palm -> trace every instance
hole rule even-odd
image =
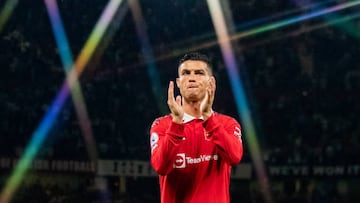
[[[174,119],[178,122],[180,122],[184,113],[181,103],[181,96],[177,96],[175,100],[174,95],[174,83],[171,81],[169,85],[168,92],[168,98],[167,103],[171,112],[172,115]]]
[[[207,90],[206,94],[202,102],[201,101],[200,109],[204,118],[208,118],[211,115],[212,111],[212,105],[214,100],[215,90],[216,88],[215,83],[213,80],[211,83],[210,81],[209,88]]]

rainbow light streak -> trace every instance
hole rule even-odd
[[[18,0],[7,0],[5,3],[3,8],[0,13],[0,32],[2,31],[3,27],[7,21],[9,17],[12,13],[14,9],[18,3]]]
[[[94,52],[106,30],[114,16],[118,8],[123,0],[110,0],[110,1],[106,7],[104,12],[100,19],[95,26],[95,27],[80,54],[78,58],[75,63],[75,67],[71,72],[70,79],[71,85],[74,80],[76,76],[81,74],[90,58]]]
[[[18,187],[26,171],[29,167],[33,159],[38,151],[40,146],[43,142],[47,134],[50,130],[66,99],[68,95],[68,89],[63,87],[58,94],[56,100],[54,100],[48,112],[44,117],[40,125],[37,129],[33,134],[30,143],[26,149],[24,154],[18,163],[6,185],[3,190],[0,196],[0,202],[5,203],[10,202],[12,196],[15,191]]]
[[[339,28],[341,26],[347,26],[347,24],[343,25],[341,25],[343,23],[360,17],[360,13],[356,13],[354,14],[348,15],[344,17],[337,18],[330,21],[309,26],[304,27],[306,28],[301,28],[297,30],[286,33],[280,36],[275,36],[270,38],[266,38],[265,40],[258,41],[247,46],[244,46],[241,48],[246,49],[250,47],[253,47],[274,41],[278,40],[282,40],[289,37],[301,35],[301,34],[309,32],[327,27],[331,25],[336,25],[340,24]],[[356,32],[354,33],[349,33],[355,36],[357,35],[357,33],[355,27],[352,27],[351,30],[347,32]]]
[[[359,18],[360,17],[360,13],[354,13],[343,17],[335,18],[332,19],[324,23],[319,24],[312,26],[308,26],[304,29],[300,29],[301,33],[307,32],[326,27],[330,25],[334,25],[336,26],[343,27],[344,25],[344,29],[348,31],[349,33],[358,38],[360,38],[360,33],[358,32],[358,28],[355,23],[354,25],[353,23],[349,24],[350,23],[342,24],[342,23]],[[296,35],[301,34],[298,32],[294,32],[296,33],[292,33],[292,35]]]
[[[349,22],[344,24],[339,23],[335,23],[336,27],[337,27],[341,29],[350,35],[356,38],[356,39],[360,39],[359,26],[354,23]],[[337,21],[339,17],[330,15],[327,19],[332,22],[333,21]],[[359,13],[357,13],[357,18],[359,15]]]
[[[240,116],[244,125],[244,130],[247,137],[248,142],[251,155],[260,184],[262,188],[262,191],[267,202],[272,202],[272,198],[269,189],[268,185],[268,181],[265,168],[261,156],[261,152],[260,148],[258,144],[256,133],[253,122],[251,116],[251,111],[249,108],[242,83],[237,70],[237,63],[230,43],[229,36],[221,6],[219,1],[211,0],[207,0],[208,5],[215,29],[226,66],[236,104],[237,109]]]
[[[142,47],[142,51],[145,58],[145,62],[147,65],[147,72],[151,80],[152,86],[152,91],[157,101],[158,107],[161,113],[165,113],[168,112],[163,104],[165,100],[163,94],[160,94],[163,92],[161,86],[159,76],[155,62],[154,54],[153,53],[148,37],[146,30],[146,25],[143,19],[142,13],[141,12],[141,8],[139,3],[138,0],[129,0],[129,4],[136,26],[138,37],[140,41]]]
[[[357,26],[353,23],[349,22],[345,24],[342,24],[336,23],[335,26],[343,30],[347,33],[356,38],[359,39],[360,35],[360,33],[357,31],[359,30]],[[333,22],[331,21],[335,21],[339,18],[341,18],[338,15],[334,14],[330,14],[324,17],[327,21]],[[296,6],[301,7],[301,3],[295,0],[293,0],[293,1]]]
[[[299,12],[303,12],[304,10],[313,9],[322,6],[329,3],[334,2],[334,0],[329,0],[331,1],[326,1],[307,5],[300,8],[295,9],[286,11],[262,18],[260,18],[245,22],[238,25],[235,28],[238,32],[247,29],[251,29],[251,28],[263,23],[272,22],[276,19],[290,15]],[[182,45],[190,43],[194,44],[194,41],[200,40],[212,37],[215,33],[205,33],[200,36],[196,36],[196,37],[173,43],[173,44],[168,45],[168,47],[177,47],[180,45]]]
[[[258,28],[255,28],[245,32],[240,33],[234,36],[232,36],[230,40],[233,40],[238,39],[257,34],[275,29],[279,28],[306,20],[324,15],[334,12],[335,12],[355,6],[359,5],[360,4],[360,0],[355,0],[357,1],[353,1],[346,3],[345,3],[338,5],[325,9],[319,11],[315,11],[311,13],[305,15],[299,16],[289,19],[267,25],[262,26]]]
[[[45,2],[53,30],[53,31],[59,51],[60,57],[64,67],[66,73],[69,73],[73,65],[72,55],[62,22],[59,12],[57,4],[55,0],[45,0]],[[97,153],[96,146],[91,128],[91,123],[86,109],[86,105],[84,101],[80,85],[78,80],[74,80],[74,86],[71,88],[71,92],[76,111],[80,124],[86,143],[87,150],[91,160],[95,162],[97,161]]]
[[[352,7],[360,4],[360,0],[355,0],[357,1],[353,1],[345,3],[325,9],[319,11],[315,11],[306,15],[302,15],[273,23],[266,25],[260,26],[237,34],[230,37],[228,40],[236,40],[251,36],[258,34],[276,29],[290,25],[317,17]],[[221,42],[214,40],[216,41],[211,41],[203,43],[203,44],[180,50],[176,50],[169,54],[158,57],[157,60],[162,60],[176,56],[180,54],[185,53],[189,51],[194,51],[202,49],[209,48],[216,45]]]
[[[316,7],[324,6],[324,5],[335,1],[333,0],[329,1],[327,1],[315,3],[304,6],[299,6],[300,8],[287,11],[279,13],[277,13],[273,15],[262,18],[257,19],[250,21],[242,23],[236,27],[236,30],[239,30],[250,29],[250,28],[263,23],[271,22],[276,19],[282,17],[283,17],[299,12],[303,12],[304,10],[313,9],[318,8]]]
[[[75,66],[67,76],[67,78],[64,82],[61,89],[57,95],[47,113],[37,128],[32,135],[32,139],[26,148],[23,156],[19,161],[10,178],[6,184],[1,194],[0,199],[0,203],[6,203],[10,201],[15,191],[18,187],[24,175],[38,151],[46,136],[53,125],[55,120],[69,95],[70,90],[80,74],[81,74],[105,31],[122,1],[123,0],[111,0],[106,7],[103,13],[95,27],[76,61]]]
[[[105,50],[112,41],[113,38],[121,24],[124,18],[128,11],[128,6],[127,4],[123,4],[118,10],[114,16],[106,31],[102,37],[102,39],[95,51],[91,60],[91,64],[92,65],[87,68],[88,75],[89,73],[95,70],[91,67],[95,67],[99,62]]]

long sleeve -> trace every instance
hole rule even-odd
[[[161,202],[174,203],[181,203],[185,202],[192,203],[202,202],[213,203],[221,202],[226,203],[230,203],[229,192],[231,166],[236,164],[240,161],[243,151],[241,137],[240,126],[235,119],[222,114],[215,113],[205,121],[200,118],[195,118],[185,115],[182,124],[173,123],[171,116],[166,116],[159,119],[155,120],[150,130],[151,136],[151,165],[158,174],[161,194]]]
[[[156,172],[160,175],[166,175],[170,173],[173,169],[173,164],[176,158],[177,148],[182,141],[184,137],[184,125],[172,122],[170,116],[166,117],[163,117],[159,119],[155,120],[150,130],[151,158],[151,162],[152,166]]]
[[[230,165],[234,165],[239,163],[242,157],[243,153],[243,147],[241,137],[241,128],[239,123],[234,119],[230,117],[218,117],[214,114],[206,120],[203,124],[206,131],[206,137],[217,145],[219,149],[220,156],[226,160]]]

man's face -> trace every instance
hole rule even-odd
[[[214,82],[214,78],[210,74],[209,69],[206,63],[202,61],[192,60],[187,60],[180,65],[178,71],[179,77],[176,81],[181,93],[185,100],[192,101],[201,101],[205,97],[207,89],[210,87],[210,83]]]

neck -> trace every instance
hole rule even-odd
[[[186,103],[186,100],[183,104],[183,108],[184,112],[194,117],[201,117],[202,115],[200,110],[200,106],[201,102],[199,101],[193,101],[195,102],[189,101],[191,102],[187,101]]]

